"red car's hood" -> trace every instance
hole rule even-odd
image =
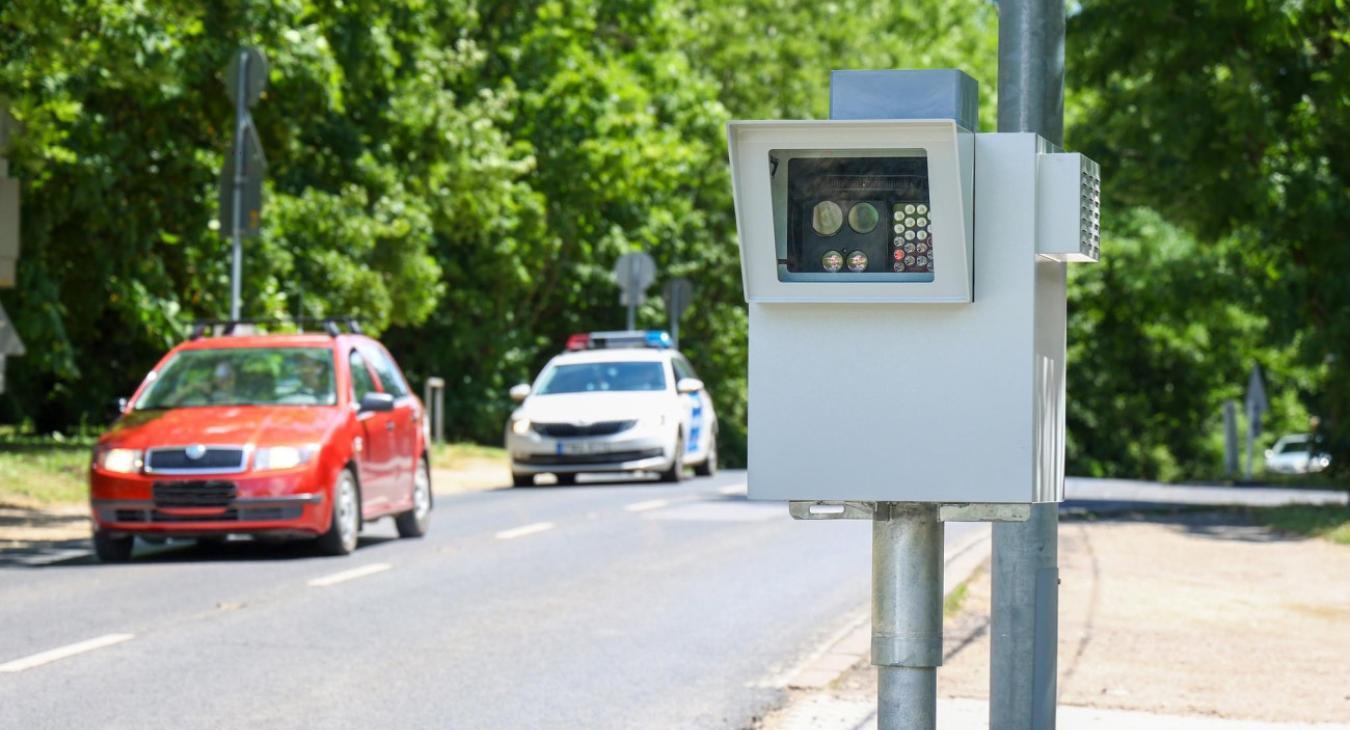
[[[330,432],[350,415],[337,407],[272,406],[224,406],[137,411],[122,416],[100,440],[103,445],[142,449],[156,447],[201,444],[271,446],[322,442]]]

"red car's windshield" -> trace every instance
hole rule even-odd
[[[137,410],[161,409],[199,406],[270,405],[329,406],[337,403],[332,349],[316,347],[293,347],[289,348],[232,348],[184,350],[175,355],[159,373],[135,404]]]

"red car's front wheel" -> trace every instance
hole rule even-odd
[[[359,496],[355,478],[349,469],[342,469],[332,491],[332,513],[329,530],[319,537],[317,542],[320,550],[329,555],[348,555],[356,548],[359,531]]]

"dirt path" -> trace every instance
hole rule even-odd
[[[1058,696],[1061,706],[1142,712],[1163,716],[1293,723],[1350,723],[1350,548],[1323,540],[1285,537],[1227,514],[1213,513],[1103,521],[1074,521],[1061,524],[1061,574]],[[946,661],[939,673],[939,695],[952,703],[989,697],[989,579],[986,571],[971,581],[961,612],[946,623]],[[795,701],[866,707],[875,695],[875,673],[865,664],[842,675],[825,696],[798,696]],[[814,726],[831,728],[824,713]],[[769,720],[764,727],[786,730]]]

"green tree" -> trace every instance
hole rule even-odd
[[[437,234],[470,238],[501,228],[497,219],[477,211],[441,228],[449,208],[502,208],[528,164],[496,126],[504,103],[494,90],[477,88],[471,81],[485,54],[457,33],[474,16],[470,3],[286,2],[61,2],[5,4],[0,10],[0,94],[10,97],[23,130],[11,154],[15,172],[26,184],[19,288],[5,298],[31,353],[14,367],[15,406],[44,429],[71,425],[100,414],[103,400],[129,390],[162,351],[182,334],[184,319],[224,314],[228,295],[228,245],[214,231],[216,182],[233,117],[219,78],[231,51],[242,43],[259,45],[271,59],[270,89],[253,112],[270,162],[264,236],[247,244],[244,295],[246,317],[303,312],[356,314],[376,331],[389,324],[412,325],[427,318],[442,292],[442,272],[430,249]]]
[[[1242,399],[1250,366],[1258,361],[1268,372],[1268,388],[1276,395],[1265,424],[1270,431],[1304,427],[1308,415],[1294,396],[1310,376],[1294,362],[1294,347],[1273,348],[1266,341],[1270,318],[1249,303],[1259,287],[1245,274],[1240,245],[1230,240],[1206,246],[1153,211],[1137,209],[1114,213],[1108,208],[1104,223],[1109,235],[1100,264],[1071,267],[1070,288],[1067,463],[1070,474],[1170,480],[1221,476],[1223,453],[1221,407],[1226,399]]]
[[[1148,205],[1187,229],[1202,243],[1194,265],[1211,268],[1226,250],[1234,251],[1235,290],[1216,293],[1267,320],[1260,338],[1272,348],[1296,348],[1300,374],[1276,369],[1271,377],[1291,383],[1319,417],[1336,465],[1350,467],[1350,374],[1345,361],[1350,338],[1350,250],[1343,239],[1350,228],[1350,207],[1345,204],[1350,168],[1350,19],[1344,0],[1312,0],[1304,2],[1206,0],[1184,3],[1143,3],[1126,0],[1090,0],[1069,21],[1069,69],[1081,110],[1069,132],[1070,142],[1104,163],[1107,199],[1130,205]],[[1194,297],[1177,305],[1205,307],[1206,303]],[[1234,385],[1243,384],[1242,372],[1227,372]]]

